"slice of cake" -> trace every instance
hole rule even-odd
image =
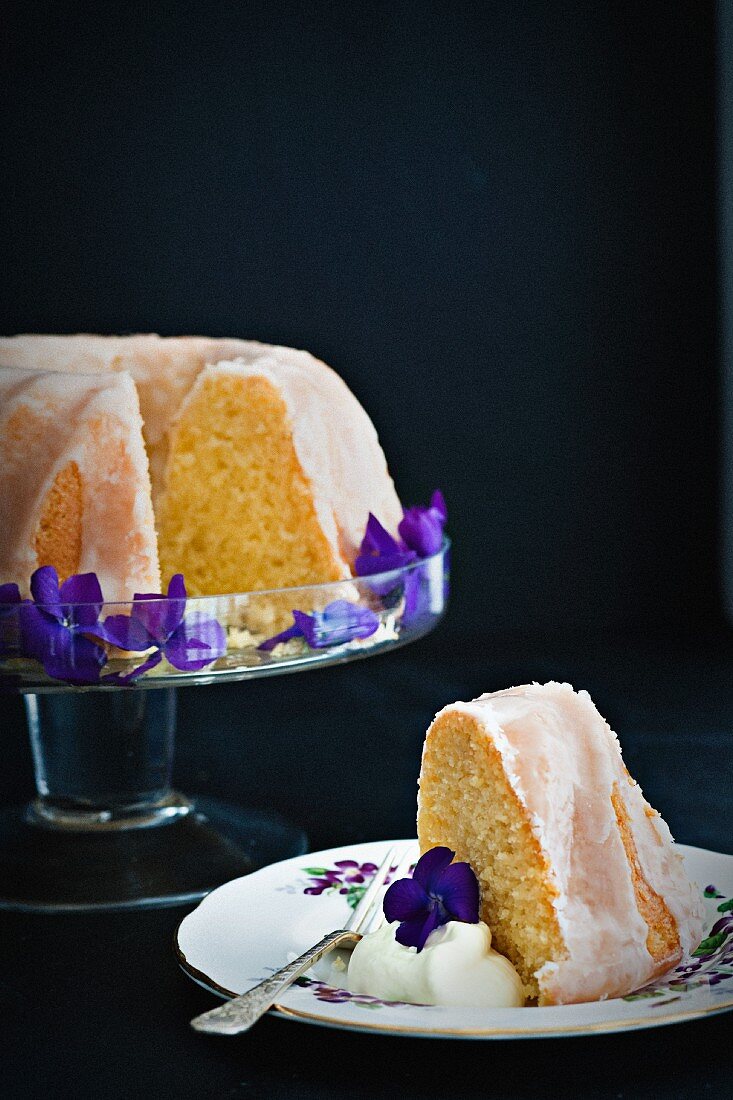
[[[698,890],[689,882],[667,825],[645,799],[623,764],[619,742],[584,691],[576,693],[568,684],[525,685],[448,706],[437,715],[426,735],[419,783],[418,830],[421,851],[443,844],[456,851],[456,859],[469,862],[480,880],[483,918],[491,929],[497,949],[514,963],[530,996],[542,1005],[581,1002],[623,995],[665,972],[698,943],[702,932],[702,904]]]
[[[0,579],[17,582],[26,596],[31,573],[41,565],[55,565],[61,580],[74,573],[97,572],[106,600],[124,600],[137,591],[159,591],[160,578],[147,458],[142,437],[142,423],[136,388],[129,375],[72,375],[0,368]]]

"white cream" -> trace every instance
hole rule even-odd
[[[383,1000],[452,1006],[495,1007],[520,1007],[525,1003],[522,983],[512,964],[491,948],[491,933],[486,923],[470,924],[452,921],[431,933],[422,952],[400,945],[395,938],[396,924],[386,924],[357,943],[349,963],[346,982],[349,992],[373,995]]]

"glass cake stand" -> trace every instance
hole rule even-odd
[[[24,695],[37,792],[29,806],[0,810],[0,908],[35,911],[66,911],[170,905],[196,900],[221,883],[269,863],[306,851],[304,831],[276,815],[181,794],[171,788],[178,689],[281,675],[361,659],[394,649],[428,634],[442,616],[448,595],[449,544],[446,539],[439,553],[393,571],[326,584],[221,596],[151,600],[126,604],[0,604],[0,688]],[[263,651],[261,644],[284,631],[286,638]],[[294,609],[304,630],[293,635]]]

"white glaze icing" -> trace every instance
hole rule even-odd
[[[154,501],[159,491],[167,453],[167,438],[171,420],[200,372],[207,363],[239,355],[255,356],[262,346],[254,342],[193,336],[161,337],[155,334],[124,336],[23,334],[15,337],[0,337],[0,364],[11,367],[67,373],[107,374],[112,372],[129,373],[137,385],[143,422],[143,433],[148,451]]]
[[[507,777],[525,810],[541,847],[547,857],[558,894],[553,904],[568,953],[564,959],[544,965],[537,977],[548,997],[557,1003],[598,999],[624,994],[650,980],[661,969],[646,949],[647,927],[638,910],[628,864],[610,796],[616,784],[627,811],[640,864],[646,881],[664,900],[677,923],[682,952],[694,949],[701,937],[703,908],[699,892],[687,879],[681,857],[662,818],[652,810],[624,767],[618,740],[585,691],[575,692],[569,684],[527,685],[484,695],[472,702],[450,704],[441,713],[456,711],[473,715],[500,752]]]
[[[57,474],[71,461],[78,465],[82,489],[82,533],[79,572],[96,571],[106,600],[126,600],[136,591],[158,591],[160,582],[147,460],[141,433],[141,418],[136,388],[129,375],[71,375],[0,368],[0,581],[16,581],[27,596],[29,577],[38,564],[33,546],[45,498]]]

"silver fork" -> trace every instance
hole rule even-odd
[[[315,963],[335,948],[355,945],[370,928],[382,924],[384,919],[379,908],[383,891],[393,866],[396,848],[389,850],[376,871],[372,881],[344,927],[331,932],[301,955],[245,993],[192,1019],[190,1024],[195,1030],[212,1034],[234,1035],[246,1031],[264,1015],[297,978],[313,967]],[[398,865],[401,870],[409,856],[405,853]]]

